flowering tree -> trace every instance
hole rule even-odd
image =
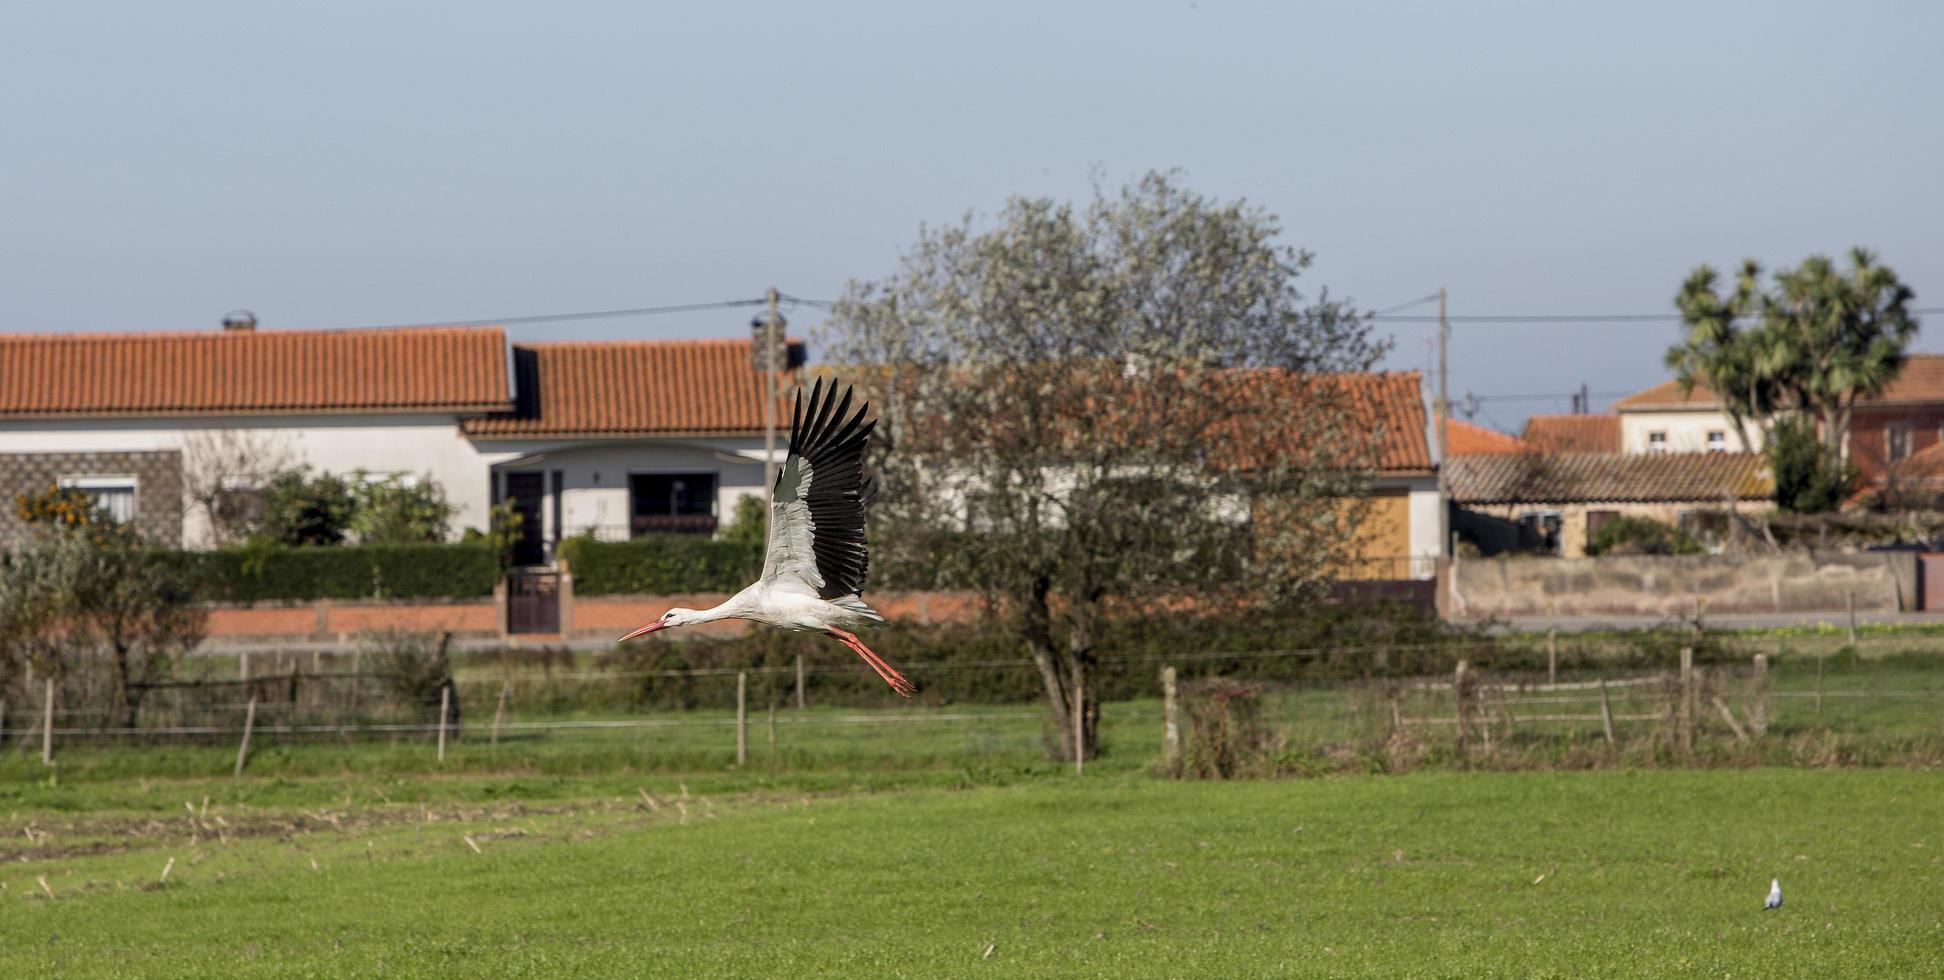
[[[1231,609],[1310,597],[1355,550],[1361,490],[1381,431],[1355,403],[1356,384],[1343,373],[1368,370],[1382,352],[1360,316],[1325,294],[1307,298],[1295,285],[1311,255],[1280,243],[1276,218],[1243,202],[1217,202],[1183,189],[1171,174],[1153,174],[1079,207],[1046,199],[1012,199],[988,228],[972,220],[922,233],[891,278],[848,286],[827,323],[831,356],[871,397],[880,415],[874,541],[881,562],[943,562],[1005,612],[1040,670],[1061,756],[1070,755],[1074,690],[1086,692],[1081,751],[1091,751],[1098,709],[1092,682],[1103,618],[1120,610],[1186,609],[1183,599]]]

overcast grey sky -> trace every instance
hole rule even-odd
[[[587,3],[78,4],[0,2],[0,331],[208,329],[231,307],[254,308],[265,327],[380,325],[754,297],[769,283],[802,297],[831,298],[846,279],[884,276],[922,224],[996,208],[1009,193],[1084,197],[1093,167],[1116,180],[1175,166],[1203,193],[1252,199],[1282,216],[1289,241],[1318,253],[1311,284],[1381,309],[1448,286],[1453,314],[1663,312],[1687,268],[1754,257],[1773,265],[1862,243],[1880,252],[1929,305],[1944,305],[1944,5],[1934,3],[1600,4],[891,3],[810,5]],[[1514,428],[1529,411],[1564,411],[1565,401],[1492,401],[1491,396],[1636,389],[1657,381],[1674,325],[1455,327],[1452,390],[1486,396],[1478,421]],[[516,337],[691,337],[743,333],[744,311],[516,328]],[[1429,328],[1397,324],[1393,367],[1427,367]],[[1933,329],[1918,346],[1944,351]]]

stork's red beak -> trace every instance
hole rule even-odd
[[[668,624],[662,621],[657,621],[646,626],[640,628],[620,638],[615,642],[622,643],[638,638],[665,628]]]

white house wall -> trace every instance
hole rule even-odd
[[[309,415],[305,416],[239,416],[203,418],[10,420],[0,430],[0,453],[182,450],[188,433],[233,430],[280,441],[294,461],[324,472],[347,474],[357,470],[427,476],[440,485],[455,508],[454,531],[485,527],[489,519],[491,465],[506,457],[479,449],[461,434],[454,416]],[[206,520],[185,502],[184,544],[194,547],[209,543]]]
[[[762,439],[725,438],[698,440],[646,440],[583,442],[538,442],[482,441],[479,447],[497,460],[496,480],[509,472],[547,472],[547,497],[542,506],[544,537],[549,541],[591,532],[602,539],[619,540],[629,537],[631,475],[651,473],[710,472],[717,476],[717,519],[725,525],[732,519],[738,497],[763,494]],[[559,524],[556,528],[551,473],[561,473]],[[776,453],[780,462],[786,450],[780,445]]]
[[[1743,450],[1733,424],[1725,413],[1718,411],[1646,412],[1622,412],[1621,417],[1622,452],[1629,454],[1649,453],[1649,434],[1657,431],[1666,433],[1668,452],[1701,452],[1707,450],[1707,435],[1711,430],[1725,433],[1726,451],[1737,452]],[[1762,451],[1763,433],[1761,426],[1752,424],[1748,428],[1752,451]]]

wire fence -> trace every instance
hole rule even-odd
[[[252,752],[279,745],[419,744],[440,761],[453,747],[612,748],[691,759],[777,754],[796,758],[869,751],[886,760],[1031,757],[1072,746],[1044,703],[1045,679],[1032,657],[949,658],[900,664],[922,689],[918,702],[899,701],[860,664],[803,661],[674,667],[632,657],[558,651],[458,654],[425,644],[338,653],[310,652],[198,659],[191,672],[117,687],[102,663],[73,665],[51,677],[19,673],[0,685],[0,738],[19,755],[101,746],[236,745],[239,773]],[[1175,767],[1224,775],[1305,757],[1378,754],[1399,764],[1433,757],[1474,759],[1587,746],[1686,753],[1717,747],[1748,751],[1815,731],[1888,745],[1938,744],[1944,730],[1944,640],[1867,639],[1857,644],[1711,637],[1676,632],[1651,641],[1541,636],[1427,644],[1349,644],[1287,649],[1201,650],[1100,656],[1090,664],[1100,723],[1081,753],[1129,752]]]

